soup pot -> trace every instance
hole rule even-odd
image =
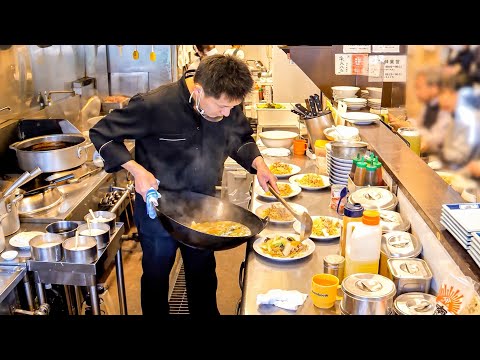
[[[19,167],[23,170],[29,171],[38,166],[45,172],[57,172],[77,167],[83,164],[87,159],[87,149],[94,144],[87,141],[86,137],[81,134],[55,134],[30,138],[10,145],[9,148],[15,150]]]
[[[6,215],[1,222],[1,224],[5,236],[9,236],[19,230],[20,226],[19,213],[19,202],[22,200],[24,191],[18,188],[13,191],[9,196],[3,197],[3,192],[9,187],[13,184],[13,182],[0,180],[0,214],[6,214]]]

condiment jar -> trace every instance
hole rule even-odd
[[[354,177],[354,181],[355,185],[360,186],[364,186],[365,182],[366,173],[366,169],[367,163],[364,161],[358,161],[356,167]]]
[[[376,170],[377,169],[376,165],[372,164],[367,164],[366,169],[365,181],[364,185],[376,186],[377,185]]]
[[[328,255],[324,257],[323,262],[324,273],[329,274],[335,275],[339,280],[339,283],[341,283],[344,277],[344,273],[345,259],[343,256],[335,254],[331,254],[333,255]]]

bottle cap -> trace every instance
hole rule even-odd
[[[374,164],[369,164],[366,166],[366,170],[369,171],[375,171],[377,168],[378,167]]]
[[[380,222],[380,216],[378,211],[376,210],[365,210],[363,213],[362,222],[367,225],[378,225]]]
[[[365,161],[358,161],[356,165],[357,165],[357,168],[366,168],[367,164]]]
[[[347,203],[344,208],[344,216],[346,216],[352,218],[357,218],[362,217],[364,210],[363,206],[359,203],[353,203],[355,204]]]

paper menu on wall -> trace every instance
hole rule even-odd
[[[443,210],[447,212],[462,228],[468,232],[480,232],[480,203],[459,203],[457,204],[443,204],[442,206]]]

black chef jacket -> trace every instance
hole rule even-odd
[[[122,165],[133,158],[123,143],[124,139],[135,139],[135,160],[153,174],[160,182],[159,189],[174,190],[188,190],[212,195],[228,155],[253,175],[257,171],[251,167],[253,160],[261,154],[252,136],[253,131],[239,105],[235,106],[228,117],[217,123],[207,121],[194,110],[192,101],[188,102],[190,95],[183,76],[179,81],[164,85],[144,94],[138,94],[132,97],[127,107],[115,110],[98,122],[90,131],[90,138],[104,161],[106,172],[114,172],[120,170]]]

